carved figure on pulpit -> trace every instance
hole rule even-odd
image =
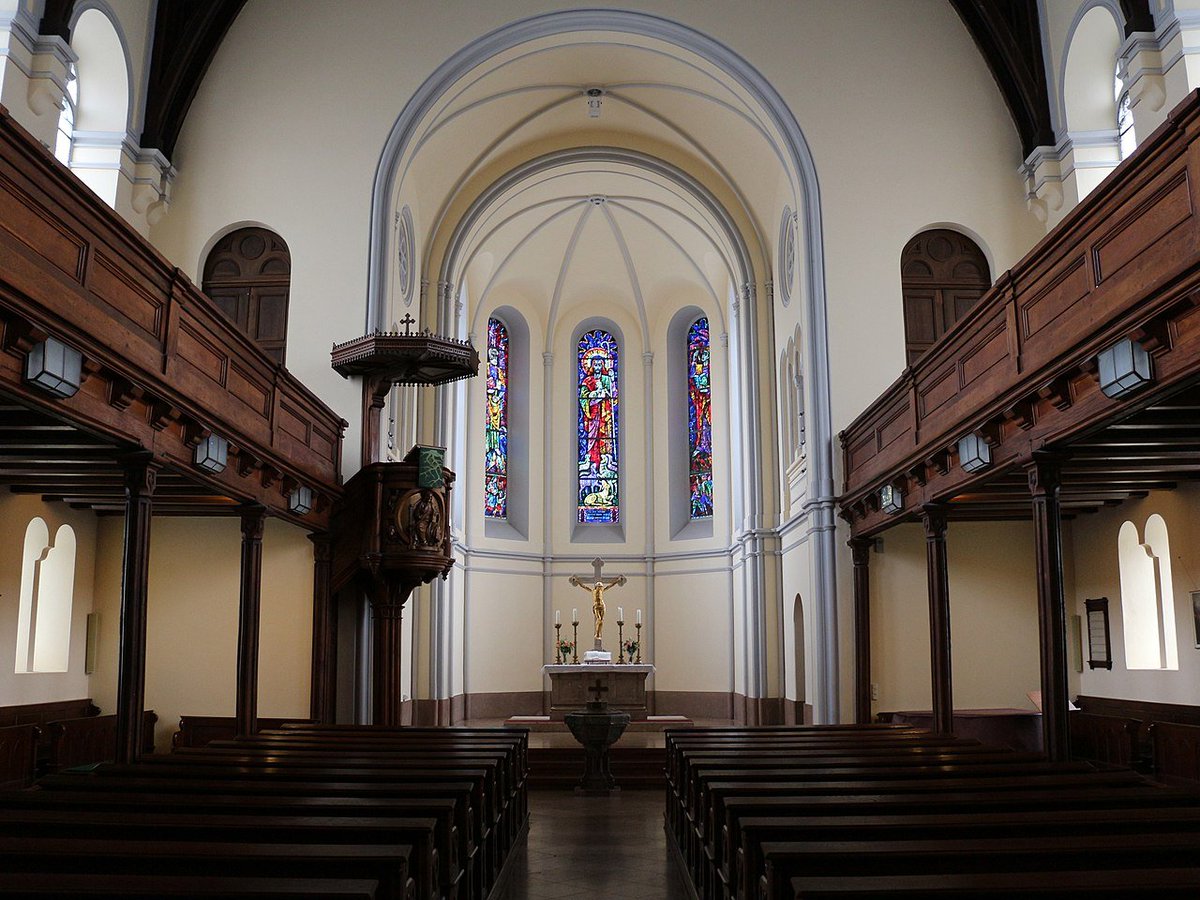
[[[441,516],[437,501],[432,491],[422,490],[418,499],[413,506],[411,516],[411,538],[413,547],[430,546],[438,546],[441,542]]]

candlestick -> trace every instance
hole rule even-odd
[[[642,623],[642,609],[639,608],[636,612],[636,624],[640,626]]]
[[[618,607],[618,621],[621,622],[624,620],[623,611],[623,607]]]
[[[561,623],[556,621],[555,625],[556,635],[555,641],[556,655],[556,664],[562,664],[561,643]]]
[[[579,624],[577,615],[572,617],[576,620],[572,623],[573,627],[572,656],[572,664],[578,664],[578,655],[577,651],[578,645],[578,626]]]
[[[642,626],[640,619],[640,609],[639,612],[639,620],[636,624],[637,634],[636,642],[637,648],[637,663],[641,664],[642,660],[641,651],[641,642],[640,633]]]
[[[579,620],[578,609],[573,607],[572,612],[572,623],[578,626]]]
[[[624,623],[621,616],[621,611],[618,607],[618,613],[619,617],[618,622],[619,633],[618,640],[619,652],[618,663],[622,665],[625,661],[624,656],[623,629]]]
[[[555,623],[556,627],[560,625],[561,619],[561,615],[559,610],[555,610]]]

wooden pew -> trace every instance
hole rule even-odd
[[[335,873],[337,878],[377,882],[376,897],[380,900],[416,900],[416,882],[407,875],[413,848],[406,845],[290,844],[125,840],[110,837],[72,838],[35,836],[6,838],[0,845],[0,869],[9,873],[68,873],[133,876],[156,870],[169,870],[173,876],[208,876],[218,870],[224,878],[327,879]]]
[[[1058,898],[1062,900],[1087,900],[1098,897],[1114,900],[1194,900],[1200,890],[1200,871],[1194,868],[1168,869],[1159,868],[1131,869],[1101,872],[1073,871],[984,872],[964,874],[900,876],[794,877],[790,884],[792,900],[859,900],[884,897],[923,900],[933,897],[967,900],[1008,900],[1023,895]]]
[[[440,900],[445,894],[440,882],[435,841],[437,822],[436,818],[299,816],[264,816],[146,809],[136,814],[125,811],[62,810],[49,808],[7,809],[0,819],[0,849],[12,838],[42,837],[65,840],[105,837],[134,842],[170,841],[175,842],[326,845],[331,844],[362,845],[411,845],[408,870],[415,883],[417,900]]]
[[[53,721],[46,725],[45,755],[41,768],[41,774],[53,773],[71,767],[109,761],[114,758],[116,746],[116,715],[103,715]],[[154,751],[154,726],[158,718],[152,710],[143,713],[143,729],[144,738],[142,752],[149,754]]]
[[[94,900],[125,900],[130,897],[171,898],[186,900],[200,900],[204,898],[242,898],[246,900],[295,900],[309,896],[317,900],[378,900],[378,882],[370,880],[277,878],[244,878],[206,875],[118,875],[62,873],[0,873],[0,895],[15,898],[38,898],[42,900],[73,900],[84,897]]]
[[[859,742],[850,728],[840,738],[751,731],[735,735],[673,733],[668,736],[668,830],[681,862],[701,897],[752,900],[767,886],[771,897],[792,897],[792,875],[813,878],[812,861],[833,867],[856,857],[820,852],[834,841],[854,846],[859,859],[888,859],[885,843],[920,837],[941,844],[980,835],[1026,841],[1023,866],[1047,868],[1061,863],[1037,862],[1043,846],[1056,842],[1059,850],[1082,859],[1089,840],[1099,834],[1124,839],[1129,850],[1109,854],[1111,866],[1145,869],[1138,854],[1160,836],[1158,866],[1187,865],[1200,831],[1200,794],[1156,788],[1130,771],[1097,773],[1085,764],[1054,765],[1031,760],[1028,754],[997,753],[986,763],[987,749],[913,733],[884,747],[875,733],[864,732]],[[980,841],[968,851],[965,844],[929,858],[963,863],[974,853],[999,872],[1012,867],[983,853]],[[1057,814],[1055,823],[1041,826],[1026,816]],[[876,882],[872,896],[887,896],[887,880]],[[789,872],[796,859],[804,861],[804,872]],[[821,829],[821,822],[840,823],[832,833]],[[774,864],[769,884],[760,880]]]
[[[0,790],[8,790],[25,788],[32,784],[36,776],[39,728],[32,724],[0,727]]]
[[[1200,783],[1200,726],[1168,723],[1153,723],[1150,727],[1150,734],[1153,746],[1155,777],[1166,781]]]
[[[1183,869],[1193,864],[1200,847],[1200,833],[1157,833],[1151,834],[1095,835],[1060,834],[1031,837],[995,837],[987,839],[944,839],[940,840],[767,842],[761,848],[766,870],[760,882],[760,900],[794,900],[793,877],[854,876],[866,871],[876,875],[972,874],[980,872],[1067,871],[1172,868]]]

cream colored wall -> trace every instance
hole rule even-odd
[[[237,519],[159,517],[152,523],[146,667],[146,706],[157,712],[156,748],[165,752],[181,715],[233,715],[235,704],[241,536]],[[312,548],[301,529],[269,519],[264,536],[259,671],[259,714],[265,716],[308,716],[311,649]],[[103,710],[110,713],[115,705],[123,532],[123,518],[105,518],[100,525],[97,600],[102,625],[94,687]]]
[[[1075,575],[1073,593],[1067,597],[1070,610],[1084,617],[1084,599],[1108,597],[1113,665],[1112,670],[1084,668],[1078,690],[1085,695],[1195,705],[1200,702],[1200,649],[1196,649],[1196,634],[1190,592],[1200,590],[1200,533],[1194,513],[1200,501],[1200,487],[1187,483],[1172,491],[1155,491],[1144,499],[1128,501],[1115,509],[1106,509],[1073,523],[1072,541]],[[1171,551],[1179,670],[1130,670],[1126,669],[1117,545],[1117,534],[1124,521],[1133,521],[1142,537],[1148,516],[1158,512],[1167,524]]]
[[[947,538],[949,560],[954,704],[957,709],[1002,707],[1033,708],[1025,692],[1040,689],[1037,603],[1032,526],[1025,523],[950,523]],[[921,526],[907,523],[885,533],[882,553],[870,553],[871,594],[872,682],[879,685],[879,698],[872,711],[928,709],[931,703],[929,624],[925,537]],[[850,585],[848,570],[844,584]]]
[[[849,421],[899,374],[904,365],[898,255],[909,236],[935,223],[958,223],[979,235],[998,275],[1032,245],[1041,230],[1023,206],[1019,144],[1012,121],[983,59],[950,5],[937,0],[752,4],[754,14],[715,0],[689,3],[644,0],[632,6],[683,21],[742,54],[779,90],[800,123],[815,160],[821,191],[835,432]],[[170,211],[151,234],[162,251],[195,277],[205,245],[232,221],[263,221],[287,239],[293,258],[288,367],[352,423],[346,442],[347,472],[356,468],[360,398],[358,383],[340,380],[328,367],[329,343],[361,334],[365,326],[368,220],[375,167],[388,131],[407,99],[438,64],[469,41],[516,18],[567,6],[543,0],[395,4],[379,0],[348,4],[255,0],[235,20],[195,98],[174,158],[179,174]],[[467,687],[537,684],[536,667],[546,654],[526,636],[537,633],[548,646],[540,579],[479,573],[466,606]],[[614,548],[571,544],[572,434],[556,432],[548,463],[536,441],[530,453],[530,475],[546,472],[556,498],[551,543],[555,556]],[[564,321],[600,313],[620,324],[628,346],[625,397],[641,398],[640,339],[621,302],[600,297],[586,309],[564,310]],[[772,397],[779,349],[769,337],[808,328],[801,295],[786,309],[777,303],[762,339],[761,392]],[[773,684],[787,682],[787,662],[777,652],[793,589],[773,584],[767,644]],[[626,485],[644,484],[644,419],[626,402]],[[553,405],[559,412],[571,409],[569,334],[554,335]],[[640,555],[646,544],[645,519],[635,513],[627,519],[626,546]],[[531,353],[531,400],[541,397],[540,358]],[[530,536],[542,534],[538,497],[531,496]],[[914,47],[937,47],[938,65],[932,66]],[[731,652],[736,658],[744,641],[735,622]],[[801,572],[807,561],[784,558],[785,569]],[[760,224],[773,245],[778,219]],[[766,441],[767,466],[776,468],[774,442]],[[478,400],[472,400],[470,427],[478,431]],[[520,641],[519,650],[495,639],[499,634]],[[881,338],[864,343],[864,322]],[[467,534],[482,532],[475,511]],[[763,422],[776,421],[767,401]],[[552,602],[565,605],[556,583]],[[490,597],[511,597],[501,609]]]
[[[97,522],[93,513],[74,510],[64,504],[43,502],[38,496],[17,495],[0,490],[0,706],[85,698],[89,696],[89,679],[84,670],[86,627],[86,617],[93,609]],[[52,541],[59,526],[66,524],[74,530],[77,540],[68,671],[64,673],[15,673],[16,637],[21,587],[22,559],[26,528],[35,515],[46,521]]]

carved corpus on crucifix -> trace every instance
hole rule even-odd
[[[594,650],[584,656],[586,663],[592,652],[603,653],[602,634],[605,612],[604,593],[609,589],[616,586],[624,586],[628,579],[623,575],[607,578],[602,577],[603,560],[597,556],[592,562],[594,573],[590,582],[578,576],[570,576],[570,583],[574,586],[579,587],[592,595],[595,628],[594,635]],[[607,654],[609,661],[612,654]]]

